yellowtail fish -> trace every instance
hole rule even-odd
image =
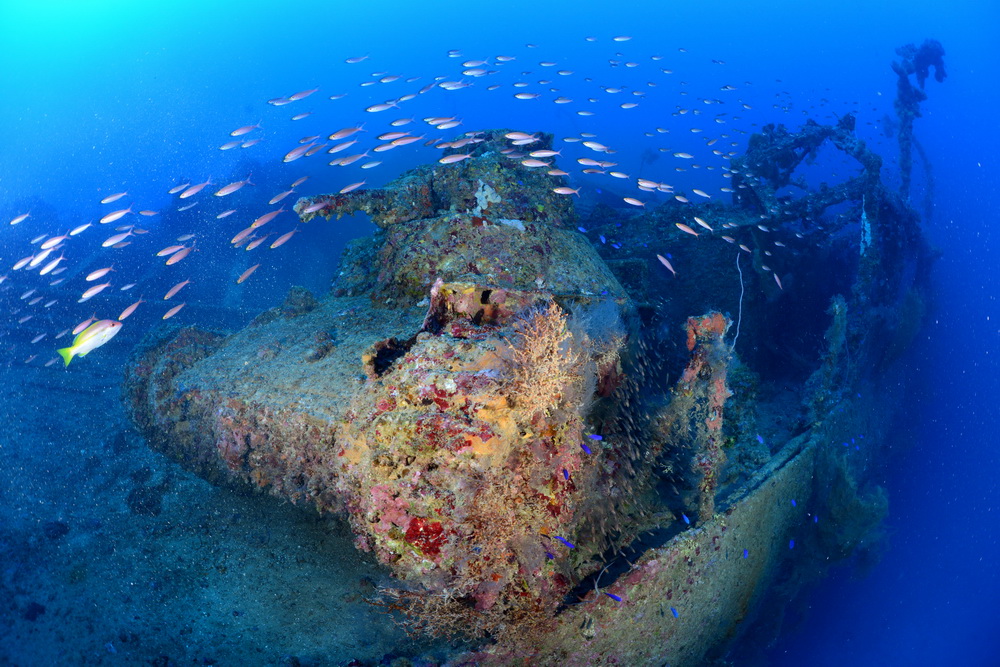
[[[100,203],[105,204],[111,203],[118,200],[127,195],[127,192],[122,192],[116,194],[110,195],[102,199]]]
[[[231,239],[231,244],[237,244],[244,240],[251,234],[252,234],[255,228],[251,226],[241,231]]]
[[[88,274],[85,278],[86,282],[91,282],[100,278],[101,278],[109,272],[113,270],[113,267],[108,267],[99,269],[92,272]]]
[[[264,225],[273,220],[276,216],[285,211],[283,207],[282,208],[265,214],[256,219],[251,225],[249,229],[255,229]]]
[[[347,166],[354,163],[363,158],[368,156],[368,152],[366,151],[361,154],[357,154],[341,158],[340,162],[340,166]]]
[[[261,264],[255,264],[249,268],[243,273],[240,276],[237,280],[237,284],[242,284]]]
[[[172,254],[184,248],[184,245],[173,245],[165,248],[156,253],[158,257]]]
[[[141,297],[140,299],[126,308],[120,315],[118,319],[120,321],[122,321],[131,315],[141,303],[144,303],[144,301]]]
[[[110,286],[110,282],[109,282],[94,286],[86,290],[82,295],[78,302],[83,302],[91,298]]]
[[[343,128],[332,134],[328,138],[334,141],[340,140],[352,135],[360,131],[363,131],[364,125],[362,125],[355,127]]]
[[[245,250],[250,251],[258,247],[263,243],[269,238],[270,234],[269,234],[262,237],[255,239],[247,244]]]
[[[681,223],[675,223],[677,228],[686,233],[695,236],[699,236],[698,232],[697,232],[689,226],[685,224]]]
[[[346,186],[339,191],[339,194],[345,194],[354,190],[366,184],[365,180],[360,182],[353,183]]]
[[[393,146],[404,146],[421,140],[425,138],[425,135],[420,135],[418,136],[406,136],[395,139],[391,142]],[[455,142],[464,145],[474,140],[469,139],[462,142]],[[455,146],[456,148],[461,146]]]
[[[293,193],[294,193],[294,189],[289,189],[273,197],[268,203],[270,205],[274,205]]]
[[[353,144],[357,143],[357,140],[352,140],[337,144],[328,150],[328,154],[333,154],[344,150],[348,148]]]
[[[456,163],[471,157],[471,154],[454,154],[443,157],[438,160],[440,164],[451,164]]]
[[[281,246],[289,240],[293,235],[299,231],[297,228],[281,236],[274,242],[269,246],[270,249],[274,249]]]
[[[176,284],[164,295],[164,300],[168,300],[175,295],[184,287],[191,282],[189,279]]]
[[[403,132],[390,132],[382,134],[377,137],[379,141],[392,141],[399,138],[407,136],[408,134],[407,132]]]
[[[574,195],[579,196],[579,192],[580,188],[573,189],[565,186],[560,186],[562,187],[553,188],[552,191],[557,194],[568,195]]]
[[[246,185],[253,185],[250,180],[250,176],[248,175],[247,179],[231,183],[221,188],[213,194],[218,197],[220,197],[232,194]]]
[[[661,255],[657,254],[658,260],[676,277],[676,272],[669,261],[665,257]]]
[[[310,143],[294,149],[286,154],[283,159],[283,162],[290,162],[301,158],[307,151],[315,146],[315,143]]]
[[[319,90],[318,86],[317,88],[310,89],[298,92],[291,95],[286,98],[290,101],[297,101],[305,98]]]
[[[60,256],[54,259],[49,262],[40,270],[39,275],[46,275],[54,270],[58,265],[61,261],[65,259],[64,255],[61,254]]]
[[[169,266],[177,263],[184,259],[193,249],[193,246],[187,246],[176,252],[170,255],[170,257],[166,260],[165,264]]]
[[[54,247],[46,250],[42,251],[34,256],[28,264],[28,268],[33,268],[37,266],[43,262],[54,250]]]
[[[176,306],[175,306],[169,310],[163,315],[162,319],[165,320],[170,318],[177,314],[187,303],[182,303]]]
[[[260,120],[256,124],[252,125],[245,126],[238,128],[230,133],[230,136],[235,137],[244,135],[254,130],[260,128]]]
[[[127,214],[132,213],[132,208],[131,207],[121,210],[115,211],[106,215],[100,219],[100,223],[103,224],[114,222],[118,220]]]
[[[130,228],[129,230],[123,233],[117,234],[107,239],[102,243],[102,247],[110,247],[114,246],[123,241],[128,237],[133,235],[133,234]]]
[[[64,365],[68,366],[71,360],[77,356],[82,357],[111,340],[121,329],[122,323],[111,320],[99,320],[90,325],[76,336],[71,346],[56,350],[63,359]]]
[[[701,218],[695,215],[693,218],[698,225],[711,232],[715,230]]]
[[[188,198],[197,194],[206,187],[211,184],[210,178],[204,182],[196,185],[192,185],[179,194],[179,198],[184,199]]]
[[[23,221],[29,217],[31,213],[24,213],[13,218],[10,222],[11,225],[15,225]]]

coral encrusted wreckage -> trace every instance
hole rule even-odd
[[[767,589],[789,566],[789,539],[848,558],[860,535],[840,507],[878,517],[880,497],[866,481],[868,454],[833,445],[864,432],[866,449],[884,440],[893,403],[893,361],[906,343],[890,333],[915,330],[929,256],[909,207],[879,181],[880,162],[853,135],[853,117],[829,127],[808,123],[799,133],[772,126],[750,141],[733,204],[667,205],[609,223],[617,248],[590,239],[605,219],[599,206],[583,221],[571,198],[553,191],[563,180],[519,165],[502,130],[478,133],[467,160],[416,167],[384,187],[299,200],[295,211],[311,225],[364,211],[379,231],[348,246],[330,294],[318,299],[300,289],[235,334],[167,327],[143,342],[127,372],[123,393],[132,419],[152,446],[214,484],[257,488],[351,526],[359,549],[373,553],[394,577],[373,602],[402,615],[414,632],[472,637],[481,648],[465,656],[466,664],[690,664],[716,654],[766,600]],[[780,194],[799,162],[827,140],[862,164],[860,177],[792,200]],[[689,220],[697,214],[737,238],[690,239],[671,223]],[[664,272],[656,253],[671,247],[678,277]],[[861,256],[859,219],[865,218],[868,251]],[[806,301],[823,304],[809,317],[795,310]],[[835,479],[836,497],[813,480]],[[811,521],[825,511],[846,523]],[[551,148],[551,135],[539,134],[538,148]]]

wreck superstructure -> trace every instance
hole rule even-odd
[[[376,234],[351,244],[331,293],[319,299],[300,289],[238,333],[226,334],[195,329],[163,330],[137,351],[124,385],[129,414],[153,446],[213,483],[255,487],[323,514],[347,518],[360,549],[372,551],[398,581],[378,602],[405,613],[414,629],[439,634],[458,632],[481,638],[483,649],[464,658],[474,664],[694,664],[736,634],[790,557],[805,550],[845,557],[885,513],[885,498],[865,480],[900,396],[894,363],[922,319],[930,254],[908,204],[880,183],[880,160],[854,136],[852,116],[834,126],[766,127],[733,164],[733,204],[668,205],[634,216],[615,229],[618,249],[592,243],[579,231],[571,198],[553,191],[565,183],[506,158],[505,130],[486,131],[461,162],[420,166],[384,187],[299,200],[295,211],[310,225],[362,210],[380,227]],[[794,199],[785,192],[798,165],[828,142],[860,163],[861,175]],[[679,228],[697,216],[715,228],[696,240]],[[672,248],[676,280],[656,258],[661,247]],[[603,223],[598,209],[586,225],[595,233]]]

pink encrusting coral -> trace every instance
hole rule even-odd
[[[619,455],[594,444],[589,455],[582,447],[588,398],[583,387],[596,387],[596,366],[583,364],[587,348],[568,331],[566,312],[537,293],[485,289],[469,284],[438,284],[424,329],[403,349],[392,346],[399,356],[383,371],[373,373],[345,416],[339,438],[337,487],[353,509],[351,521],[370,547],[403,578],[437,593],[445,591],[480,612],[478,621],[491,628],[514,609],[551,610],[578,578],[570,564],[577,560],[560,537],[572,544],[580,521],[596,519],[581,512],[581,499],[599,493],[607,480],[603,465]],[[376,344],[365,356],[368,367],[381,367],[377,356],[389,347]],[[592,555],[600,544],[580,543],[580,555]]]
[[[723,339],[732,321],[720,313],[714,312],[698,317],[692,317],[687,319],[687,348],[692,355],[672,393],[672,400],[659,417],[659,429],[665,438],[669,456],[679,459],[688,459],[691,482],[697,491],[691,502],[699,522],[710,521],[715,511],[715,498],[719,483],[719,476],[726,459],[723,449],[723,409],[730,392],[725,381],[731,352]]]

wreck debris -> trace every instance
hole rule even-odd
[[[595,559],[636,506],[629,492],[635,477],[634,448],[616,446],[613,432],[601,443],[588,438],[601,426],[591,414],[613,422],[623,370],[619,359],[628,340],[624,323],[634,316],[628,295],[582,236],[558,227],[573,205],[548,191],[546,180],[530,176],[498,152],[503,132],[492,132],[478,145],[474,156],[454,165],[416,168],[381,193],[358,190],[336,196],[344,208],[327,207],[326,216],[368,206],[383,224],[371,251],[379,260],[352,265],[363,277],[347,276],[348,284],[368,286],[365,296],[317,298],[294,288],[283,305],[258,316],[249,328],[223,341],[207,356],[190,355],[185,340],[156,344],[145,353],[127,379],[130,412],[155,447],[170,453],[195,472],[218,483],[253,486],[318,511],[347,517],[360,548],[372,551],[405,586],[394,598],[436,633],[457,615],[468,634],[501,633],[527,618],[551,615],[569,590],[597,564]],[[392,208],[416,191],[423,192],[434,207]],[[427,307],[383,307],[419,301]]]
[[[909,197],[912,170],[913,122],[915,118],[920,116],[919,104],[928,98],[924,91],[925,83],[930,68],[934,67],[934,79],[940,83],[946,78],[943,60],[944,50],[940,42],[932,39],[926,39],[919,48],[911,44],[895,49],[902,61],[893,61],[892,68],[897,75],[897,94],[894,105],[898,120],[898,141],[900,152],[901,183],[899,192],[904,199]],[[913,87],[908,77],[915,73],[919,88]],[[927,174],[931,173],[928,167]]]
[[[847,200],[860,200],[863,194],[870,192],[878,186],[882,159],[855,136],[855,117],[848,113],[834,126],[822,126],[810,120],[796,133],[789,132],[783,125],[766,124],[761,133],[752,136],[745,154],[733,160],[734,201],[738,207],[752,214],[753,218],[743,222],[746,226],[760,224],[760,215],[774,224],[810,218],[821,214],[826,208]],[[863,172],[837,186],[822,186],[813,193],[803,181],[793,180],[793,175],[800,164],[814,155],[828,139],[835,147],[857,160]],[[778,191],[792,185],[805,193],[797,199],[777,195]]]
[[[348,248],[332,293],[318,300],[302,290],[230,337],[194,330],[166,332],[140,352],[126,379],[128,410],[152,445],[213,482],[258,488],[303,506],[347,518],[359,548],[372,552],[394,578],[377,603],[405,613],[408,626],[432,634],[458,633],[496,640],[474,658],[482,664],[600,663],[613,651],[636,664],[668,659],[696,662],[742,619],[787,555],[789,540],[807,543],[802,515],[812,493],[821,504],[824,490],[811,487],[818,449],[828,443],[835,401],[890,360],[883,333],[894,323],[919,319],[919,310],[898,304],[898,294],[919,292],[927,258],[914,214],[879,182],[880,159],[853,135],[853,116],[831,127],[808,123],[798,133],[770,125],[734,163],[735,207],[715,201],[682,211],[666,206],[642,214],[671,233],[699,215],[699,225],[745,237],[722,242],[709,233],[669,257],[679,271],[669,276],[638,240],[609,267],[575,223],[572,197],[558,196],[551,181],[505,157],[504,129],[474,134],[451,154],[469,157],[412,169],[384,188],[323,195],[296,204],[301,220],[364,211],[379,225],[375,235]],[[781,306],[812,288],[784,280],[758,236],[785,228],[803,230],[832,204],[859,202],[826,229],[862,222],[863,250],[848,238],[822,259],[802,246],[800,259],[849,276],[832,310],[825,357],[799,355],[765,327],[791,338],[820,339],[823,331],[807,317],[783,315]],[[804,419],[790,401],[787,422],[760,436],[761,369],[741,365],[725,338],[731,323],[721,306],[744,307],[738,254],[754,252],[740,347],[761,347],[815,374],[810,395],[827,394]],[[811,192],[792,172],[828,140],[862,165],[861,176]],[[682,288],[652,294],[650,266]],[[595,583],[620,555],[629,568]],[[647,528],[665,537],[653,545],[638,537]],[[844,508],[860,486],[841,484]],[[629,629],[635,612],[646,617],[641,634]],[[783,194],[788,185],[804,189],[798,200]]]
[[[723,339],[732,322],[721,313],[713,312],[700,317],[689,318],[687,325],[687,348],[692,357],[672,393],[671,400],[658,417],[657,429],[662,435],[667,447],[662,455],[675,460],[686,460],[689,472],[688,481],[696,496],[684,504],[691,506],[699,524],[709,521],[714,516],[716,492],[720,484],[720,472],[726,459],[723,449],[723,409],[730,392],[725,380],[731,352]]]

